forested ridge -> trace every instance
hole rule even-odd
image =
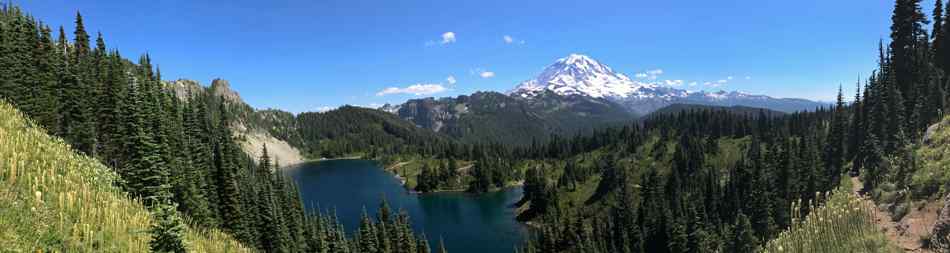
[[[133,63],[113,49],[108,49],[101,33],[92,42],[80,14],[76,15],[72,41],[67,38],[65,29],[60,27],[54,39],[52,28],[13,5],[5,4],[0,11],[0,98],[14,105],[49,133],[63,138],[73,149],[100,161],[120,176],[116,184],[131,196],[145,203],[153,217],[151,250],[157,252],[180,252],[194,250],[184,238],[183,227],[216,228],[225,231],[246,246],[268,252],[412,252],[428,252],[428,242],[410,232],[408,216],[400,213],[365,221],[359,237],[348,237],[332,215],[312,215],[305,212],[295,185],[280,172],[280,166],[271,162],[264,146],[263,157],[249,157],[237,145],[231,132],[232,119],[247,111],[225,99],[208,94],[192,94],[180,99],[163,84],[160,71],[146,53]],[[38,244],[39,250],[62,250],[66,245]]]

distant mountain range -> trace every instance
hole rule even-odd
[[[571,54],[547,67],[536,78],[522,82],[506,94],[495,92],[482,92],[450,98],[433,98],[413,99],[398,105],[386,105],[379,109],[394,114],[419,126],[468,142],[495,141],[513,143],[528,143],[533,140],[543,139],[553,134],[569,135],[601,127],[631,122],[642,116],[672,105],[678,105],[682,108],[696,108],[688,105],[701,105],[736,111],[756,111],[760,108],[769,109],[769,113],[811,110],[826,104],[803,99],[776,98],[733,91],[706,92],[702,91],[695,92],[679,89],[653,82],[643,82],[632,79],[585,55]]]
[[[608,66],[597,61],[585,55],[573,54],[558,60],[543,70],[540,75],[533,79],[525,81],[512,90],[507,92],[512,96],[530,99],[537,97],[543,91],[552,91],[560,95],[576,95],[609,100],[621,104],[628,110],[639,115],[644,115],[672,104],[694,104],[724,106],[744,106],[764,108],[786,112],[812,110],[825,104],[818,102],[802,99],[776,98],[763,95],[756,95],[734,91],[730,92],[722,91],[715,92],[697,91],[689,91],[668,86],[655,82],[643,82],[632,79],[621,73],[617,73]]]
[[[371,136],[395,143],[407,133],[416,138],[436,139],[442,135],[465,143],[492,142],[511,144],[528,144],[535,140],[543,140],[554,134],[561,135],[582,134],[598,128],[630,123],[643,116],[697,109],[725,110],[736,113],[757,114],[762,110],[772,116],[792,111],[813,109],[824,104],[802,99],[782,99],[736,92],[692,92],[654,83],[633,80],[584,55],[573,54],[550,65],[536,78],[523,82],[506,94],[497,92],[482,92],[450,98],[431,98],[413,99],[398,105],[386,105],[378,109],[396,116],[375,115],[369,110],[347,107],[324,114],[320,113],[305,113],[296,115],[278,110],[256,110],[247,105],[225,80],[214,80],[209,87],[203,87],[194,81],[182,80],[167,82],[167,88],[183,99],[193,95],[209,95],[223,98],[238,116],[233,124],[236,137],[249,154],[255,155],[264,142],[280,156],[282,164],[299,163],[306,154],[313,155],[326,136],[358,136],[350,132],[336,132],[329,128],[317,132],[306,129],[329,119],[360,121],[347,123],[352,125],[390,126],[383,129],[401,129],[396,136],[383,131]],[[429,135],[404,127],[412,125],[439,135]]]
[[[534,99],[528,100],[510,96],[496,92],[482,92],[451,98],[436,99],[432,98],[414,99],[400,105],[387,105],[381,108],[415,124],[420,127],[429,129],[468,143],[493,141],[497,142],[526,144],[534,140],[542,140],[553,134],[572,134],[607,125],[624,123],[633,121],[636,117],[618,104],[606,100],[574,95],[565,96],[546,91],[538,94]]]

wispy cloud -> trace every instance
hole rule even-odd
[[[442,92],[448,90],[441,84],[415,84],[403,88],[397,87],[389,87],[382,90],[376,93],[377,96],[383,96],[397,94],[410,94],[418,96],[424,95],[428,95]]]
[[[425,42],[425,46],[428,47],[438,45],[444,45],[454,43],[457,41],[456,38],[456,34],[453,32],[446,32],[441,35],[441,39],[440,41],[430,40]]]
[[[747,76],[746,75],[745,80],[750,80],[753,78],[751,76]]]
[[[656,80],[659,76],[663,74],[665,72],[661,69],[655,69],[651,70],[647,70],[647,71],[635,74],[635,77],[639,79],[643,79]]]
[[[469,74],[474,76],[478,76],[482,78],[490,78],[495,77],[496,73],[492,71],[489,71],[485,69],[481,68],[473,68],[469,70]]]
[[[664,84],[671,87],[679,87],[683,86],[684,82],[683,80],[664,80]]]
[[[447,77],[446,80],[449,85],[454,85],[457,81],[455,77],[451,75]]]
[[[519,40],[515,38],[510,35],[504,35],[502,38],[505,43],[508,44],[525,44],[525,40]]]

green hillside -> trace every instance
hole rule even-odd
[[[768,242],[762,252],[774,253],[781,252],[825,252],[829,253],[842,252],[902,252],[892,244],[874,222],[872,214],[872,207],[867,201],[863,201],[848,191],[851,187],[849,180],[843,180],[841,187],[833,192],[823,206],[819,207],[807,217],[795,217],[794,220],[800,222],[780,234],[774,239]],[[803,205],[797,201],[796,205]]]
[[[152,220],[148,211],[141,202],[131,199],[114,185],[119,178],[114,171],[92,158],[76,153],[59,138],[51,137],[7,103],[0,102],[0,183],[0,202],[4,203],[0,208],[0,243],[6,252],[148,252],[151,238],[149,231]],[[188,228],[186,235],[189,250],[195,252],[249,252],[229,236],[215,230],[202,231]]]

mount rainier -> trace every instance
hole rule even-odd
[[[546,90],[563,96],[583,96],[598,99],[605,99],[622,105],[629,111],[639,115],[644,115],[672,104],[692,104],[722,106],[743,106],[764,108],[786,112],[812,110],[825,104],[803,99],[775,98],[763,95],[755,95],[736,91],[730,92],[722,91],[714,92],[682,90],[655,82],[643,82],[632,79],[585,55],[573,54],[559,60],[545,68],[536,78],[522,82],[514,89],[508,92],[510,96],[523,99],[534,99]]]

